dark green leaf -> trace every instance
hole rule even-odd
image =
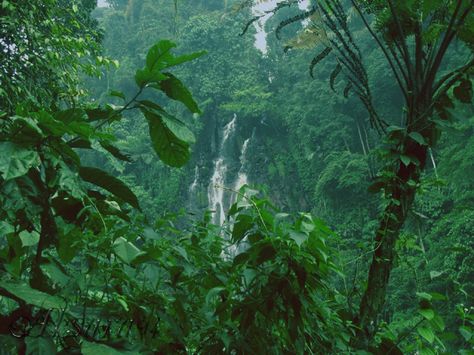
[[[129,189],[127,185],[117,178],[116,178],[104,171],[97,168],[89,167],[81,167],[79,170],[79,174],[83,180],[98,186],[110,192],[116,196],[127,202],[135,208],[140,209],[140,207],[136,195]]]
[[[327,57],[332,50],[332,48],[330,47],[326,47],[323,51],[313,58],[312,63],[311,61],[309,69],[311,77],[314,78],[314,76],[313,71],[316,65],[322,60]]]
[[[194,142],[194,135],[182,122],[175,118],[162,112],[159,115],[149,111],[144,110],[145,117],[148,119],[150,134],[154,149],[162,161],[170,166],[179,167],[183,165],[189,160],[190,154],[190,144]]]
[[[472,84],[471,80],[467,79],[463,79],[459,84],[459,85],[454,88],[453,91],[454,96],[461,102],[467,104],[471,103],[473,95],[473,91]]]
[[[114,90],[110,92],[110,95],[116,97],[120,98],[124,100],[126,99],[126,98],[124,93],[119,91],[114,91]]]
[[[145,69],[140,69],[136,71],[135,80],[137,85],[142,88],[151,83],[157,83],[163,80],[165,80],[168,78],[164,74],[159,71],[152,71],[148,68],[143,68]]]
[[[111,144],[103,142],[100,142],[101,146],[114,156],[115,158],[128,162],[132,162],[132,160],[130,156],[121,152],[120,149]]]
[[[261,248],[258,253],[257,260],[257,264],[260,264],[264,262],[274,258],[277,253],[277,252],[273,246],[274,245],[268,244],[264,244]]]
[[[190,61],[201,56],[207,52],[202,51],[190,54],[175,57],[171,52],[172,48],[176,47],[176,44],[168,40],[162,40],[149,49],[146,60],[146,67],[152,72],[157,70],[161,70],[173,66],[178,65],[185,62]]]
[[[240,241],[244,238],[246,234],[253,226],[253,219],[251,216],[244,214],[240,214],[237,218],[236,222],[234,225],[232,232],[232,243],[236,243]]]
[[[84,340],[81,345],[81,351],[83,355],[124,355],[124,354],[128,355],[137,354],[137,352],[128,351],[124,350],[119,350],[105,344],[99,343],[95,343]]]
[[[163,92],[169,97],[175,100],[182,102],[191,112],[196,113],[201,113],[197,104],[194,100],[190,92],[184,85],[180,80],[173,75],[169,73],[164,73],[169,78],[160,82],[160,87]]]
[[[337,77],[340,73],[342,69],[342,66],[338,63],[335,68],[331,73],[330,78],[330,86],[333,91],[335,91],[334,86],[335,81]]]
[[[56,347],[52,338],[45,336],[26,336],[25,339],[26,351],[26,355],[51,355],[56,354]]]

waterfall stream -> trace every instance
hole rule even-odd
[[[246,155],[251,138],[247,138],[244,142],[242,147],[240,159],[240,168],[238,174],[237,179],[234,186],[234,190],[238,191],[242,186],[247,184],[248,182],[248,177],[246,171],[246,165],[247,159]]]
[[[224,202],[225,192],[224,187],[226,182],[227,164],[225,158],[225,152],[226,144],[234,132],[237,118],[237,114],[234,114],[233,119],[223,128],[223,137],[219,148],[218,157],[214,163],[214,167],[208,190],[208,194],[209,208],[215,211],[213,222],[220,225],[224,224],[225,218]]]
[[[214,212],[212,220],[215,225],[224,225],[227,209],[236,201],[236,194],[231,191],[238,191],[243,185],[248,184],[248,163],[247,152],[254,135],[254,131],[250,138],[246,138],[238,151],[236,140],[238,136],[236,127],[237,125],[237,115],[234,114],[232,120],[225,125],[221,130],[221,138],[217,150],[217,156],[212,164],[211,173],[207,187],[207,203],[208,209]],[[201,168],[198,163],[194,169],[194,178],[189,187],[190,205],[196,207],[196,196],[201,195],[203,184],[203,176],[201,176]]]
[[[198,185],[199,179],[199,169],[198,165],[195,166],[194,175],[194,179],[189,189],[191,194],[193,194],[195,192]]]

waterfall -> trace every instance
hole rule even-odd
[[[209,184],[207,188],[207,205],[209,210],[214,211],[212,222],[217,225],[224,225],[227,210],[236,200],[237,195],[232,190],[238,191],[243,185],[248,184],[248,161],[247,152],[254,135],[254,131],[249,138],[245,139],[240,149],[240,153],[237,152],[236,139],[237,115],[234,114],[232,120],[225,125],[222,130],[220,142],[218,143],[217,156],[213,162]],[[200,165],[196,165],[194,169],[194,178],[189,187],[189,191],[190,201],[195,201],[195,196],[201,196],[202,176]],[[195,206],[194,202],[190,202],[190,206]],[[197,201],[203,201],[198,198]]]
[[[234,133],[237,116],[235,113],[233,119],[224,127],[222,140],[219,148],[218,157],[215,161],[213,172],[208,190],[209,209],[216,211],[213,220],[214,223],[221,225],[224,223],[225,219],[224,201],[225,193],[224,188],[226,180],[227,166],[224,155],[226,144],[230,136]]]
[[[238,174],[237,179],[234,186],[234,190],[238,191],[241,187],[247,184],[248,184],[248,177],[246,171],[246,164],[247,160],[246,157],[246,153],[248,149],[249,141],[250,143],[251,138],[247,138],[244,142],[242,147],[240,159],[240,168]]]
[[[190,187],[190,193],[193,194],[195,192],[198,185],[199,177],[199,168],[197,164],[195,167],[194,175],[194,179]]]

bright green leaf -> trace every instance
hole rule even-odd
[[[421,309],[417,311],[425,318],[429,320],[432,320],[434,318],[435,314],[433,310],[428,308],[424,309]]]
[[[299,246],[305,242],[308,239],[309,235],[305,233],[292,230],[290,230],[289,233],[290,238],[294,240],[297,244]]]
[[[434,271],[430,271],[430,278],[433,279],[434,279],[442,275],[445,272]]]
[[[431,344],[432,343],[433,343],[435,336],[431,328],[423,327],[418,327],[417,330],[419,334]]]
[[[425,145],[427,144],[425,139],[424,138],[420,133],[416,132],[410,132],[409,135],[409,137],[413,139],[415,141],[421,145]]]
[[[26,231],[23,231],[19,233],[19,236],[24,247],[28,247],[36,245],[39,241],[39,239],[40,237],[38,232],[34,231],[30,232]]]
[[[419,298],[424,299],[428,301],[431,301],[432,297],[433,299],[432,295],[429,294],[424,292],[417,292],[416,294]]]
[[[408,166],[411,162],[411,158],[405,155],[400,155],[400,159],[405,166]]]
[[[61,298],[54,296],[48,294],[32,288],[26,284],[18,282],[10,281],[0,281],[0,288],[2,288],[19,298],[23,300],[27,303],[41,308],[48,309],[63,309],[66,304]]]
[[[25,175],[29,169],[39,166],[40,160],[38,153],[25,148],[10,142],[0,142],[0,174],[4,180],[10,180]]]

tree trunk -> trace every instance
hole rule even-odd
[[[424,168],[427,156],[427,146],[419,144],[408,138],[401,154],[418,159],[419,164],[411,163],[407,166],[401,162],[396,172],[396,178],[392,180],[392,188],[391,199],[382,216],[376,233],[373,257],[369,271],[367,287],[361,301],[357,322],[360,327],[361,343],[367,348],[377,329],[378,315],[382,313],[390,275],[396,255],[395,246],[401,230],[406,220],[409,211],[413,204],[416,193],[416,186],[420,181],[420,175]]]

